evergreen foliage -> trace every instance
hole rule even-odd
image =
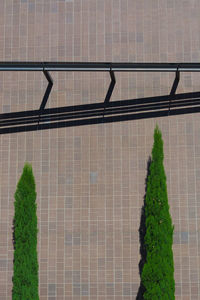
[[[150,170],[147,181],[147,188],[145,200],[145,205],[146,231],[144,240],[146,251],[146,261],[143,268],[141,277],[142,283],[145,289],[144,295],[144,299],[149,300],[171,300],[175,299],[175,292],[174,269],[172,246],[173,242],[173,227],[171,217],[169,211],[166,178],[163,162],[164,157],[163,150],[163,143],[161,131],[159,129],[157,125],[154,132],[154,143],[152,151],[152,159],[150,167]]]
[[[23,169],[23,172],[16,189],[14,207],[15,207],[14,224],[14,268],[13,281],[12,300],[39,300],[38,287],[38,273],[37,250],[37,236],[38,228],[37,230],[36,199],[35,182],[31,165],[26,163]]]

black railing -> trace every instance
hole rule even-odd
[[[48,71],[87,71],[91,72],[108,71],[112,70],[114,72],[118,71],[119,72],[125,71],[136,72],[142,71],[143,72],[176,72],[178,68],[179,72],[191,72],[200,71],[200,63],[128,63],[94,62],[0,62],[0,71],[41,71],[45,70]]]
[[[176,94],[181,72],[200,72],[200,63],[115,63],[101,62],[99,63],[93,62],[0,62],[0,71],[42,71],[48,81],[48,85],[44,95],[39,109],[35,110],[0,114],[0,134],[27,131],[73,126],[103,123],[165,116],[190,113],[200,112],[200,92],[187,93],[181,94]],[[86,72],[84,71],[95,72],[109,72],[111,80],[108,90],[105,97],[104,102],[100,103],[89,104],[45,109],[47,101],[53,86],[53,80],[48,72],[68,71]],[[137,99],[123,100],[109,102],[116,83],[115,72],[175,72],[175,78],[169,95]]]

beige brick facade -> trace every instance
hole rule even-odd
[[[195,114],[94,125],[4,135],[0,135],[0,300],[11,299],[13,264],[12,223],[14,212],[14,192],[25,161],[32,163],[37,186],[37,191],[39,282],[40,300],[125,300],[136,299],[140,281],[138,264],[140,260],[139,230],[141,209],[145,192],[145,182],[147,162],[152,149],[154,124],[158,123],[163,133],[166,169],[170,209],[175,227],[174,240],[174,251],[176,290],[176,300],[200,300],[200,148],[200,114]],[[20,0],[0,0],[0,61],[101,61],[132,62],[200,62],[200,0]],[[54,85],[47,107],[51,107],[100,102],[104,99],[110,79],[107,73],[53,73]],[[0,72],[0,113],[28,109],[38,109],[47,83],[42,73],[10,72]],[[117,82],[111,101],[169,94],[174,78],[174,74],[162,73],[117,73]],[[196,73],[182,73],[177,92],[200,91],[200,76]]]

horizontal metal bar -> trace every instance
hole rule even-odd
[[[176,70],[176,68],[129,68],[113,68],[111,69],[115,72],[175,72]],[[46,71],[51,71],[58,72],[62,71],[75,72],[79,71],[80,72],[99,72],[110,71],[110,68],[64,68],[47,68],[49,67],[45,68]],[[44,69],[42,68],[28,68],[22,67],[24,68],[18,67],[13,68],[9,67],[7,68],[3,67],[0,67],[0,71],[43,71]],[[179,71],[182,72],[200,72],[200,68],[180,68]]]
[[[89,72],[96,71],[94,72],[105,71],[110,71],[110,68],[97,68],[87,67],[89,68],[84,67],[80,68],[82,67],[45,67],[45,70],[50,71],[76,71]]]
[[[32,68],[30,67],[0,67],[0,71],[43,71],[43,68],[37,67]]]
[[[198,68],[183,68],[185,67],[179,69],[180,72],[199,72],[200,70],[199,66]]]
[[[112,68],[113,71],[118,72],[149,72],[176,72],[177,68],[173,67],[175,68]],[[179,71],[182,72],[200,72],[200,68],[191,68],[187,67],[189,68],[180,68]]]
[[[113,71],[118,72],[164,72],[162,71],[168,72],[172,72],[176,71],[177,68],[176,67],[172,68],[152,68],[154,67],[148,68],[143,68],[139,67],[131,68],[125,68],[121,67],[123,68],[112,68]]]
[[[180,72],[200,72],[200,63],[126,63],[98,62],[100,63],[94,62],[0,62],[0,71],[44,71],[42,70],[51,71],[86,71],[93,72],[106,71],[110,71],[111,68],[115,72],[175,72],[178,67]]]

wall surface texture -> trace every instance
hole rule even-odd
[[[170,209],[175,227],[173,248],[175,262],[176,300],[196,300],[200,298],[200,113],[193,114],[136,120],[115,123],[83,126],[4,135],[0,135],[0,300],[11,299],[13,264],[12,223],[14,212],[14,193],[25,161],[32,163],[37,185],[37,193],[39,281],[40,300],[98,300],[125,300],[136,299],[140,283],[139,269],[140,253],[139,231],[144,194],[148,159],[151,154],[154,127],[157,122],[163,133],[168,190]],[[200,62],[200,0],[15,0],[0,0],[0,61],[106,61],[129,62]],[[104,100],[105,94],[110,81],[108,73],[63,73],[53,73],[54,85],[47,106],[51,107],[100,102]],[[30,109],[38,109],[47,83],[43,75],[39,73],[13,72],[0,72],[0,113]],[[111,101],[169,94],[174,78],[174,74],[162,73],[116,73],[117,83]],[[200,91],[200,76],[196,73],[183,73],[181,77],[177,93]]]

